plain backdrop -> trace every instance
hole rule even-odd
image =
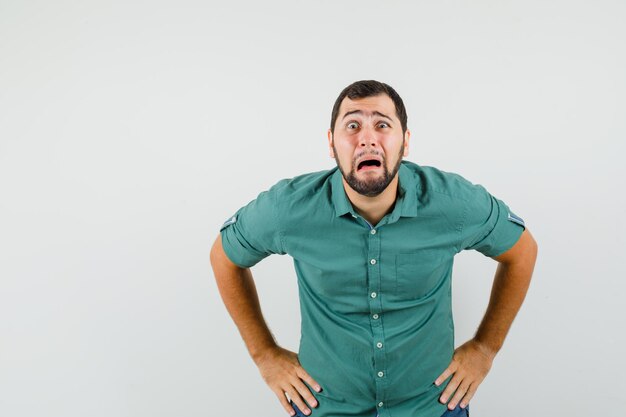
[[[8,417],[79,417],[278,416],[287,415],[261,378],[219,296],[209,264],[209,249],[223,221],[279,179],[334,167],[325,142],[332,104],[343,87],[359,79],[376,79],[390,84],[404,97],[412,133],[409,160],[459,174],[482,185],[524,219],[539,244],[539,255],[529,295],[494,366],[471,404],[473,416],[490,417],[619,415],[626,406],[624,336],[625,226],[626,3],[622,1],[333,1],[34,1],[0,0],[0,415]],[[290,258],[273,256],[253,268],[265,316],[280,345],[297,351],[300,321],[296,279]],[[457,344],[471,337],[485,309],[496,263],[477,252],[463,252],[455,258],[453,297]]]

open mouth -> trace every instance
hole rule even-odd
[[[359,163],[357,167],[357,171],[371,170],[374,169],[379,168],[381,165],[381,161],[380,161],[376,159],[367,159],[360,162]]]

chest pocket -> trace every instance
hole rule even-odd
[[[416,299],[425,297],[429,295],[437,288],[439,283],[445,278],[447,268],[449,263],[447,258],[440,251],[432,249],[427,249],[411,253],[401,253],[396,255],[395,264],[396,286],[396,297],[403,299]]]

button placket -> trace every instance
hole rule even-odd
[[[386,370],[386,362],[384,344],[384,330],[382,312],[382,298],[386,295],[381,293],[381,284],[380,235],[380,230],[371,227],[368,234],[368,252],[367,256],[368,262],[368,296],[370,308],[370,320],[372,332],[372,344],[377,347],[374,351],[374,361],[371,375],[374,379],[376,390],[376,403],[380,409],[386,398],[387,379]]]

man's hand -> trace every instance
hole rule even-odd
[[[308,415],[311,411],[302,399],[303,397],[313,407],[318,406],[317,402],[303,381],[307,383],[317,391],[321,391],[320,387],[301,366],[296,353],[284,349],[277,345],[263,317],[255,285],[249,268],[242,268],[230,261],[223,249],[220,235],[219,234],[211,250],[211,261],[219,291],[227,308],[238,328],[254,361],[258,367],[264,380],[278,397],[285,410],[291,415],[295,415],[295,411],[288,402],[286,395],[290,398],[301,411]]]
[[[448,403],[448,409],[454,409],[460,401],[461,408],[465,408],[490,370],[495,355],[501,348],[507,333],[523,301],[529,286],[538,251],[538,247],[529,231],[525,229],[516,243],[507,251],[493,258],[499,263],[495,275],[488,307],[474,338],[457,348],[449,367],[434,381],[437,386],[441,385],[448,377],[453,376],[439,399],[443,404]]]
[[[256,360],[257,365],[263,378],[272,391],[276,394],[280,402],[288,413],[292,416],[295,415],[295,411],[291,406],[286,398],[286,394],[304,414],[309,415],[311,411],[304,400],[312,407],[317,407],[317,401],[303,381],[320,393],[321,388],[317,382],[303,369],[299,361],[296,353],[278,346],[269,350]]]
[[[437,386],[441,385],[451,374],[453,376],[440,397],[440,401],[444,404],[452,397],[448,404],[448,409],[453,410],[460,401],[461,408],[465,408],[475,393],[479,385],[483,381],[490,369],[495,355],[477,341],[472,339],[456,349],[452,360],[447,369],[439,376],[435,382]]]

